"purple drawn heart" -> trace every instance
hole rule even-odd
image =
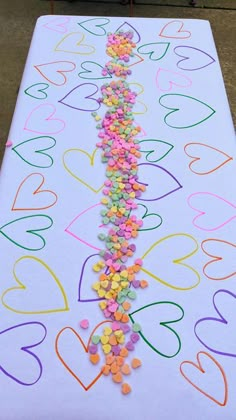
[[[119,26],[115,32],[117,32],[121,30],[124,32],[131,31],[132,31],[134,35],[136,34],[137,36],[137,40],[135,36],[132,40],[132,41],[137,44],[139,41],[140,43],[141,37],[138,31],[129,23],[125,21],[122,25]]]
[[[99,257],[99,254],[97,253],[95,254],[93,254],[86,258],[82,265],[79,282],[78,289],[78,301],[81,302],[95,302],[100,301],[105,299],[101,298],[94,298],[86,299],[82,298],[82,290],[81,292],[82,287],[82,283],[84,279],[84,274],[86,266],[91,258],[95,257],[95,256]],[[105,273],[107,273],[109,269],[108,270],[108,266],[105,271]]]
[[[172,178],[175,184],[177,184],[177,187],[173,189],[172,189],[166,193],[161,195],[154,198],[138,198],[141,201],[156,201],[161,199],[177,191],[183,187],[179,182],[176,177],[169,172],[169,171],[162,167],[158,165],[151,163],[141,163],[137,166],[141,167],[142,166],[149,167],[153,167],[158,168],[156,169],[162,171],[166,174],[171,178]],[[138,181],[139,183],[148,187],[149,184]],[[156,179],[158,180],[159,177],[157,175]],[[145,192],[143,195],[145,196]]]
[[[33,344],[21,347],[20,350],[28,354],[35,359],[35,360],[38,365],[39,369],[39,373],[37,378],[34,382],[28,383],[24,382],[15,376],[6,369],[1,365],[0,366],[0,371],[1,371],[7,376],[16,382],[21,385],[28,386],[33,385],[38,382],[42,375],[42,373],[43,369],[42,364],[38,356],[30,350],[29,349],[36,347],[41,344],[44,340],[47,334],[47,330],[45,326],[42,323],[38,322],[28,322],[20,324],[19,324],[1,331],[0,332],[0,339],[2,334],[6,334],[13,330],[17,328],[21,328],[30,325],[38,325],[42,328],[44,333],[42,338],[40,340]],[[14,345],[14,342],[12,340],[11,345]]]
[[[203,345],[209,350],[217,354],[226,356],[235,357],[236,357],[236,353],[225,352],[212,348],[205,343],[199,336],[197,333],[197,326],[201,323],[206,321],[210,321],[226,325],[228,324],[228,321],[224,317],[219,310],[215,301],[215,297],[220,293],[223,293],[228,295],[235,299],[236,299],[236,294],[235,294],[228,290],[223,289],[217,290],[213,296],[213,305],[216,312],[219,316],[219,318],[215,317],[206,317],[201,319],[197,321],[194,327],[194,331],[197,338],[200,342]],[[220,334],[217,340],[218,342],[219,344],[220,342]],[[233,336],[232,339],[234,339]]]
[[[202,69],[210,65],[215,62],[215,60],[211,55],[200,49],[194,47],[181,45],[183,46],[178,46],[174,48],[174,53],[178,56],[183,58],[177,62],[177,67],[180,69],[188,71],[193,71]],[[193,53],[193,49],[196,56],[196,54],[207,60],[205,64],[198,67],[191,67],[191,61]],[[179,48],[186,49],[186,53],[185,54],[178,52],[177,52]],[[179,64],[183,62],[186,61],[185,66]]]
[[[93,83],[82,83],[74,88],[68,93],[60,100],[58,102],[64,105],[77,110],[90,112],[95,111],[99,109],[101,105],[98,99],[94,98],[94,96],[98,91],[98,86]],[[81,102],[85,102],[82,107]]]

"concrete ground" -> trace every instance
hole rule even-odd
[[[17,91],[21,78],[35,22],[39,15],[50,14],[50,1],[44,0],[0,0],[0,85],[0,162],[3,154],[17,96]],[[206,19],[210,21],[217,48],[234,121],[236,124],[236,85],[234,81],[235,75],[236,59],[235,50],[236,28],[235,22],[236,16],[236,0],[197,0],[197,7],[188,7],[189,0],[136,0],[134,7],[134,16],[141,17],[187,18]],[[55,8],[54,13],[60,15],[78,15],[129,16],[129,6],[120,4],[119,0],[107,1],[76,1],[71,2],[59,0],[54,2]],[[173,5],[172,7],[165,4]],[[222,6],[225,10],[220,9]]]

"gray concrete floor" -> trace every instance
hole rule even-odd
[[[50,14],[50,2],[46,0],[0,0],[0,83],[0,162],[3,154],[17,96],[17,90],[20,83],[31,38],[36,19],[41,15]],[[154,5],[143,5],[139,4],[141,0],[137,0],[138,4],[134,5],[134,16],[141,17],[191,18],[210,20],[218,52],[234,121],[236,124],[236,85],[234,81],[236,62],[235,50],[236,28],[235,22],[236,10],[226,10],[188,7],[188,0],[149,0]],[[55,1],[55,14],[61,15],[124,16],[129,16],[129,5],[123,6],[118,1],[108,2],[75,1],[74,2],[61,1]],[[236,0],[197,0],[198,5],[214,6],[218,7],[222,6],[236,8]],[[166,3],[185,6],[183,7],[176,7],[158,6],[157,3]],[[149,2],[143,0],[143,4]]]

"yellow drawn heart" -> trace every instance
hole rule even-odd
[[[24,256],[15,261],[13,268],[13,275],[15,280],[18,285],[5,290],[1,298],[2,303],[4,307],[16,313],[25,314],[44,314],[61,312],[70,310],[69,309],[67,298],[64,289],[59,280],[49,266],[42,260],[33,256]],[[18,264],[22,265],[22,261],[27,262],[23,272],[25,276],[31,277],[35,283],[29,287],[24,284],[28,281],[25,278],[24,282],[20,281],[16,273]],[[52,301],[55,297],[61,300],[61,304],[57,304],[52,308]],[[11,304],[6,302],[10,300]],[[16,307],[17,304],[21,307]],[[33,308],[29,309],[30,305]]]
[[[96,148],[91,155],[89,153],[82,149],[69,149],[64,152],[63,159],[63,163],[64,167],[69,173],[69,174],[85,186],[95,193],[96,193],[100,192],[103,187],[103,184],[99,187],[92,185],[90,180],[88,181],[83,178],[70,168],[66,162],[66,159],[70,153],[71,154],[79,153],[81,158],[81,156],[85,156],[89,159],[89,163],[91,167],[90,169],[95,169],[95,159],[98,149]],[[86,172],[88,173],[83,165],[79,166],[80,165],[76,165],[76,170],[81,170],[81,175],[82,173],[84,178],[86,176]],[[93,177],[93,181],[97,181],[98,177],[95,173],[96,176]],[[89,171],[89,174],[91,174],[91,171]]]
[[[188,259],[194,255],[198,251],[199,247],[197,242],[195,238],[189,234],[183,233],[178,233],[176,234],[172,234],[162,238],[154,243],[144,254],[142,257],[143,261],[151,252],[156,251],[155,258],[156,263],[153,264],[154,257],[152,261],[151,269],[145,268],[145,260],[142,269],[143,273],[144,272],[153,278],[166,286],[176,290],[188,290],[192,289],[197,286],[200,282],[200,276],[198,272],[191,266],[183,262]],[[190,276],[191,285],[184,286],[181,284],[173,283],[180,278],[180,282],[183,280],[183,271],[179,277],[178,271],[176,271],[173,281],[162,278],[158,275],[158,265],[164,267],[165,261],[163,261],[163,255],[162,258],[158,258],[158,246],[162,246],[160,245],[165,245],[164,256],[166,259],[166,271],[169,267],[170,262],[171,263],[185,268],[184,275],[187,270],[192,272],[194,280],[191,279],[192,276]],[[188,241],[188,247],[192,250],[188,253],[181,255],[181,253],[184,245],[183,240]],[[178,258],[172,259],[173,252],[180,255]],[[173,241],[174,238],[178,238],[177,243]],[[156,269],[154,273],[154,271],[156,264]]]
[[[95,48],[91,45],[83,44],[83,40],[85,39],[85,35],[83,33],[77,32],[71,32],[63,37],[58,43],[55,48],[55,51],[57,51],[75,54],[85,55],[89,55],[95,52]]]
[[[148,108],[147,108],[146,104],[141,101],[137,100],[136,103],[137,108],[138,106],[138,110],[134,111],[133,112],[134,115],[141,115],[146,113]],[[132,82],[128,84],[132,87],[133,85],[134,87],[133,91],[136,92],[137,96],[141,95],[144,91],[144,87],[140,83],[134,82]]]

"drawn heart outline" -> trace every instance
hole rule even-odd
[[[156,42],[154,43],[150,43],[141,45],[137,50],[138,53],[144,55],[148,55],[150,60],[153,61],[157,61],[162,59],[166,54],[170,46],[170,43],[168,42]],[[162,54],[157,58],[153,58],[155,53],[155,47],[152,46],[156,45],[166,46]],[[147,50],[149,46],[150,46],[150,50],[147,51]],[[144,52],[141,51],[144,50]]]
[[[209,346],[202,340],[201,339],[197,333],[197,329],[199,324],[206,321],[211,321],[222,324],[227,325],[228,321],[224,317],[218,308],[216,303],[215,300],[217,295],[222,293],[230,296],[236,299],[236,294],[235,294],[228,290],[224,289],[220,289],[214,293],[212,301],[213,301],[213,306],[216,312],[219,316],[219,318],[215,317],[205,317],[198,320],[195,324],[194,328],[194,332],[196,337],[202,345],[212,352],[220,355],[232,357],[236,357],[236,353],[225,352],[214,349]]]
[[[165,354],[161,352],[149,341],[148,340],[142,331],[139,331],[139,334],[147,345],[154,351],[160,355],[166,358],[172,358],[174,357],[180,352],[181,348],[181,341],[179,336],[175,330],[168,325],[176,323],[182,320],[184,316],[184,311],[182,307],[178,304],[170,301],[161,301],[159,302],[154,302],[150,304],[144,306],[136,310],[129,314],[129,317],[134,325],[135,321],[135,317],[134,316],[135,314],[155,305],[161,305],[163,304],[172,305],[180,309],[181,313],[181,316],[175,320],[165,321],[160,322],[159,325],[164,326],[162,327],[166,328],[176,336],[178,343],[178,348],[176,352],[170,355]]]
[[[56,112],[56,107],[52,104],[48,103],[44,103],[44,104],[39,105],[33,109],[30,113],[27,118],[23,129],[31,132],[38,133],[42,135],[47,134],[57,134],[64,130],[65,126],[65,122],[61,119],[57,118],[53,118]],[[38,131],[38,129],[32,128],[29,123],[32,116],[32,115],[36,113],[37,114],[38,112],[37,122],[40,127],[41,123],[40,118],[41,116],[41,120],[50,122],[55,121],[59,122],[58,126],[55,132],[55,127],[49,131],[44,132]],[[47,117],[43,117],[39,114],[42,108],[48,108],[47,111]]]
[[[48,95],[47,95],[46,91],[49,87],[49,84],[45,83],[37,83],[30,86],[26,89],[24,91],[25,94],[35,99],[37,99],[41,100],[46,99]],[[35,96],[35,94],[33,94],[30,93],[31,90],[33,90],[33,93],[34,93],[34,88],[36,92],[39,92],[43,94],[43,97],[42,94],[40,98],[40,96]],[[40,88],[35,89],[36,86],[40,86],[40,85],[44,87]]]
[[[222,366],[220,364],[212,355],[204,351],[200,351],[197,353],[196,360],[197,358],[197,363],[195,363],[191,361],[183,361],[180,365],[180,371],[183,377],[196,389],[205,396],[217,404],[221,406],[225,406],[227,404],[228,398],[228,387],[227,378]],[[221,374],[224,384],[224,398],[222,402],[218,400],[198,386],[186,375],[184,371],[183,366],[190,365],[194,367],[202,373],[205,374],[206,372],[203,367],[200,359],[203,355],[204,356],[211,360],[217,368]]]
[[[85,35],[83,33],[77,32],[72,32],[70,33],[65,35],[57,44],[54,51],[59,52],[57,51],[61,52],[73,54],[84,55],[89,55],[95,52],[95,48],[93,46],[85,44],[83,44],[83,40],[85,39]],[[68,38],[78,38],[75,43],[74,41],[74,45],[77,49],[73,48],[75,49],[70,50],[59,48],[61,44],[63,45]],[[81,48],[80,51],[78,47],[83,47],[87,47],[87,52],[86,49],[84,52]]]
[[[198,142],[190,142],[192,143],[187,143],[184,147],[184,151],[187,156],[194,159],[189,163],[189,169],[194,173],[200,175],[206,175],[212,173],[230,161],[234,159],[233,158],[224,152],[210,145]],[[201,160],[201,157],[199,156],[189,154],[187,150],[190,146],[199,146],[203,148],[204,151],[204,147],[205,148],[209,150],[213,150],[218,153],[221,154],[227,158],[219,165],[208,171],[203,172],[195,171],[192,168],[193,164]]]
[[[195,47],[181,45],[174,48],[174,53],[178,56],[183,58],[177,62],[177,67],[180,69],[187,71],[194,71],[202,69],[212,64],[216,61],[212,56],[202,50]],[[204,54],[211,59],[210,60],[206,65],[195,68],[188,68],[181,66],[180,67],[180,63],[185,62],[183,61],[191,60],[191,59],[188,54],[188,56],[186,56],[177,52],[177,50],[180,48],[184,48],[197,51],[199,52],[197,53]]]
[[[105,67],[96,62],[92,61],[83,61],[85,62],[81,63],[81,68],[85,71],[81,71],[78,75],[80,78],[87,79],[98,80],[103,79],[112,78],[111,74],[109,73],[107,69],[106,68],[107,75],[105,76],[103,76],[101,70],[105,69],[103,68]],[[91,76],[86,77],[81,75],[84,74],[92,74],[92,78]],[[94,69],[90,70],[88,69],[89,65],[91,69],[91,64]],[[100,74],[98,69],[98,68],[100,69]],[[99,73],[99,77],[98,75]]]
[[[91,18],[93,19],[88,19],[82,22],[78,23],[81,27],[91,34],[97,36],[101,36],[106,35],[107,31],[103,28],[109,23],[110,23],[110,19],[106,18]],[[102,23],[97,23],[94,21],[102,21]],[[98,28],[99,29],[101,30],[99,34]],[[90,26],[91,23],[92,29]],[[95,33],[95,29],[96,27],[96,31]],[[88,24],[89,22],[89,26]]]
[[[99,91],[98,86],[93,83],[82,83],[74,88],[69,92],[61,99],[57,102],[64,104],[63,105],[70,107],[69,108],[75,109],[81,111],[89,111],[87,112],[97,111],[100,107],[101,105],[98,99],[94,98],[94,95]],[[70,97],[75,91],[78,92],[82,86],[84,87],[85,85],[89,86],[88,90],[89,89],[92,87],[94,88],[92,92],[85,96],[84,94],[83,98],[89,100],[87,101],[91,101],[96,102],[96,103],[95,107],[89,108],[80,108],[77,106],[70,105],[69,101],[65,102],[65,99]]]
[[[217,278],[209,276],[206,272],[207,267],[215,262],[223,260],[223,257],[221,257],[217,255],[212,254],[206,251],[205,246],[208,242],[214,242],[223,243],[233,247],[236,249],[236,245],[230,242],[224,240],[218,239],[207,239],[203,241],[202,240],[201,247],[203,252],[208,256],[213,258],[205,264],[203,268],[203,272],[207,278],[211,279],[212,280],[225,280],[229,278],[233,277],[236,275],[236,271],[232,273],[229,275],[222,277],[217,277]]]
[[[56,32],[62,33],[66,33],[68,30],[69,29],[65,26],[70,22],[70,19],[71,18],[62,16],[63,17],[58,17],[54,19],[53,19],[45,24],[43,26],[48,29],[52,30]],[[57,22],[62,22],[60,23],[55,23]],[[57,28],[61,28],[60,30]]]
[[[162,68],[161,67],[157,70],[156,77],[156,85],[159,90],[165,92],[171,91],[174,85],[175,86],[182,88],[186,88],[191,86],[193,81],[183,74]],[[169,86],[169,87],[170,88],[166,89],[161,88],[159,80],[161,77],[161,75],[163,75],[165,74],[170,77],[170,80],[168,80]],[[184,79],[184,84],[182,81],[182,84],[175,81],[174,82],[174,78],[176,79],[177,77],[183,81]]]
[[[190,31],[182,30],[184,24],[185,23],[179,20],[173,20],[164,25],[164,26],[160,32],[159,35],[161,37],[179,39],[185,39],[191,37],[191,33]],[[180,24],[179,26],[180,26],[178,30],[177,31],[175,30],[173,34],[165,34],[171,27],[172,30],[171,26],[173,27],[176,22]],[[187,36],[183,36],[179,35],[182,33],[183,34],[187,34]],[[171,33],[171,29],[170,32]]]
[[[197,287],[200,282],[200,276],[198,272],[191,266],[183,262],[192,256],[198,251],[199,247],[198,243],[194,237],[188,234],[184,233],[178,233],[176,234],[172,234],[168,235],[153,243],[144,254],[142,257],[143,261],[147,255],[157,246],[162,242],[170,240],[171,238],[178,237],[182,238],[183,237],[191,239],[191,240],[194,244],[195,245],[192,251],[185,255],[177,259],[173,260],[173,264],[180,265],[185,267],[194,273],[197,278],[197,279],[196,283],[195,283],[189,287],[183,287],[175,286],[162,279],[148,270],[142,266],[141,270],[147,274],[151,277],[168,287],[169,287],[175,290],[189,290],[195,288],[193,287]]]
[[[61,355],[59,349],[59,340],[64,331],[68,330],[74,334],[75,336],[79,341],[83,348],[86,354],[88,352],[92,337],[97,329],[101,326],[108,323],[109,323],[113,322],[111,321],[106,320],[101,322],[95,326],[89,337],[88,341],[86,345],[78,333],[71,327],[67,326],[60,330],[56,337],[55,344],[55,349],[57,356],[61,362],[62,364],[69,372],[79,383],[83,388],[86,392],[87,391],[99,380],[103,373],[103,372],[102,368],[100,371],[90,383],[86,386],[76,374],[69,366],[65,361]]]
[[[34,65],[34,68],[39,72],[41,76],[47,80],[49,82],[56,86],[62,86],[67,82],[67,78],[65,74],[65,73],[69,73],[75,70],[76,66],[73,62],[63,60],[65,61],[55,61],[47,63],[36,65]],[[46,69],[52,67],[56,64],[58,64],[58,68],[59,67],[55,72],[61,75],[63,79],[62,82],[63,83],[57,83],[47,76],[47,75],[44,70],[43,72],[44,67]],[[60,67],[67,64],[71,64],[72,65],[71,68],[67,69],[61,69]]]
[[[142,216],[142,220],[153,216],[154,218],[157,217],[159,218],[159,223],[149,228],[142,227],[138,229],[139,232],[144,231],[150,231],[155,229],[161,226],[163,222],[163,220],[161,216],[159,214],[155,213],[148,213],[149,210],[148,207],[143,204],[140,204],[139,202],[138,206],[144,208],[144,212]]]
[[[155,151],[155,150],[154,146],[153,149],[149,150],[140,150],[141,153],[146,153],[146,161],[151,163],[155,163],[161,160],[165,157],[167,156],[167,154],[171,152],[171,151],[174,147],[175,146],[170,143],[166,142],[162,140],[152,139],[145,139],[139,141],[139,145],[145,147],[146,143],[153,142],[154,144],[157,143],[162,143],[169,146],[167,152],[157,159],[155,160],[151,160],[147,158],[152,155]]]
[[[32,173],[26,177],[20,184],[15,195],[11,210],[13,211],[20,210],[41,210],[49,208],[55,205],[58,199],[57,195],[54,191],[46,189],[41,189],[45,182],[45,180],[44,176],[40,173]],[[48,205],[41,207],[36,207],[32,208],[28,207],[17,207],[17,205],[16,204],[21,190],[24,184],[26,184],[30,178],[34,177],[34,179],[36,175],[36,177],[40,176],[41,180],[38,187],[36,187],[32,193],[33,196],[36,196],[38,194],[43,194],[48,193],[52,196],[54,196],[54,199],[52,203]]]
[[[90,259],[96,256],[99,258],[99,254],[97,253],[98,254],[93,254],[87,257],[83,263],[81,269],[80,277],[78,287],[78,302],[95,302],[100,301],[105,299],[103,298],[92,298],[88,299],[82,298],[82,286],[84,275],[85,270],[86,266]],[[107,273],[109,269],[108,266],[107,269],[106,268],[105,273]]]
[[[140,34],[139,33],[131,24],[126,21],[124,23],[119,26],[115,32],[116,33],[120,31],[127,32],[127,31],[131,31],[132,33],[137,35],[137,40],[133,38],[132,37],[132,42],[134,42],[136,44],[140,42],[141,38]]]
[[[25,326],[28,325],[39,325],[43,328],[44,332],[42,339],[33,344],[26,346],[21,347],[21,351],[22,351],[28,354],[34,358],[38,364],[39,368],[39,374],[37,378],[34,382],[28,383],[24,382],[20,380],[15,376],[10,373],[0,365],[0,371],[2,371],[5,375],[21,385],[28,386],[30,386],[36,384],[40,379],[42,375],[43,369],[43,367],[41,361],[37,355],[29,349],[36,347],[42,343],[46,337],[47,333],[47,330],[45,326],[40,322],[32,321],[30,322],[22,323],[11,327],[6,329],[2,331],[0,331],[0,335],[12,330],[16,328],[20,328]]]
[[[16,260],[13,267],[13,276],[15,280],[18,285],[7,289],[4,291],[1,297],[1,300],[4,307],[13,312],[23,314],[47,314],[51,313],[64,312],[69,310],[68,302],[66,294],[62,285],[60,281],[50,267],[42,260],[36,257],[27,255]],[[27,288],[22,281],[20,281],[16,273],[16,269],[19,263],[24,260],[32,260],[43,266],[45,270],[49,273],[58,288],[59,289],[63,299],[63,307],[59,308],[55,308],[47,310],[41,310],[31,311],[17,310],[5,303],[5,296],[12,291],[16,290],[23,291],[27,289]]]
[[[18,144],[11,149],[25,162],[30,165],[34,167],[41,168],[48,168],[52,166],[54,162],[53,158],[48,154],[43,152],[51,149],[56,145],[56,141],[53,137],[49,136],[37,136],[39,137],[32,138],[24,141]],[[33,164],[24,158],[24,156],[20,153],[19,153],[17,149],[20,148],[25,147],[27,148],[29,144],[30,141],[32,145],[32,142],[37,142],[37,140],[42,138],[51,139],[53,144],[48,147],[34,151],[34,153],[36,153],[47,156],[49,160],[51,163],[50,164],[45,166],[41,166]]]

